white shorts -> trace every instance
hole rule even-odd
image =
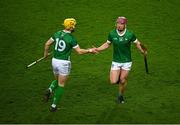
[[[120,70],[121,69],[130,71],[131,70],[132,62],[120,63],[116,62],[112,62],[111,69],[112,70]]]
[[[71,62],[67,60],[63,60],[52,58],[52,65],[54,74],[58,75],[62,75],[65,76],[70,74],[71,66]]]

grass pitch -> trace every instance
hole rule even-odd
[[[180,18],[179,0],[116,0],[105,0],[101,1],[91,0],[65,0],[67,1],[59,0],[18,0],[14,1],[10,0],[0,0],[0,53],[0,93],[0,123],[180,123],[180,76],[179,78],[180,70],[180,43],[180,38],[179,34],[180,24],[179,22]],[[130,73],[125,97],[128,102],[120,106],[114,102],[117,95],[118,87],[109,85],[109,73],[112,57],[112,47],[109,49],[97,55],[86,55],[80,56],[73,52],[71,57],[72,63],[72,70],[70,78],[65,88],[65,93],[61,103],[61,110],[55,113],[50,113],[48,109],[51,103],[45,104],[41,101],[43,93],[53,79],[50,57],[29,69],[25,69],[26,65],[43,55],[44,44],[51,36],[55,32],[63,28],[61,25],[64,19],[68,17],[74,17],[78,23],[76,31],[74,35],[82,48],[87,48],[93,45],[98,46],[102,44],[107,38],[108,33],[113,29],[115,20],[119,16],[126,16],[128,19],[128,29],[133,30],[138,39],[144,43],[148,48],[149,75],[145,75],[143,56],[132,46],[133,67]]]

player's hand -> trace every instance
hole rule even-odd
[[[89,53],[96,54],[98,53],[97,49],[94,47],[89,49],[88,48]]]
[[[98,54],[99,52],[98,53],[97,48],[93,47],[92,49],[94,54]]]
[[[99,53],[99,52],[98,48],[93,45],[94,46],[92,46],[95,52],[98,53]]]
[[[147,56],[147,50],[146,50],[141,53],[145,56]]]
[[[142,44],[140,44],[141,49],[141,53],[145,56],[147,55],[147,48]]]
[[[145,56],[148,54],[146,50],[144,53]]]

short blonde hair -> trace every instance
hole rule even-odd
[[[67,29],[68,30],[73,28],[74,29],[76,24],[76,20],[73,18],[66,18],[64,21],[63,26],[64,24],[65,29]]]

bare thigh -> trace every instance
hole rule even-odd
[[[118,81],[120,74],[120,70],[111,70],[110,73],[110,80],[111,84],[116,84],[117,80]]]
[[[129,71],[127,70],[120,69],[122,70],[119,72],[121,72],[120,75],[120,81],[122,84],[126,82],[128,77]]]

